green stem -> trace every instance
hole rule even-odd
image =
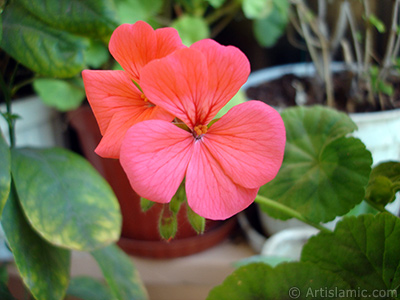
[[[237,11],[241,6],[241,2],[234,1],[234,2],[215,10],[206,17],[205,18],[206,23],[210,25],[217,21],[219,19],[226,15],[233,14],[235,14]]]
[[[323,232],[331,232],[329,229],[321,225],[322,224],[315,223],[307,219],[301,214],[293,209],[285,205],[267,198],[260,195],[256,195],[255,202],[276,210],[278,210],[283,213],[299,220]]]
[[[11,93],[10,89],[5,82],[3,77],[1,75],[0,78],[0,86],[4,96],[6,107],[7,112],[6,114],[2,114],[6,121],[8,125],[9,134],[10,140],[10,144],[11,148],[15,147],[15,118],[14,120],[12,116],[11,97]]]
[[[367,203],[375,209],[379,211],[380,212],[384,212],[394,215],[384,207],[373,202],[368,200],[365,200]]]

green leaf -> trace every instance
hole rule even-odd
[[[133,264],[131,258],[115,245],[111,245],[109,246],[92,252],[93,256],[99,265],[108,284],[115,298],[120,300],[133,299],[137,300],[148,299],[148,296],[137,270]]]
[[[67,295],[73,296],[80,299],[85,300],[108,300],[113,299],[111,292],[106,286],[97,280],[93,278],[85,276],[79,276],[71,279],[67,292]]]
[[[274,2],[274,0],[243,0],[242,3],[242,8],[245,15],[248,19],[261,19],[265,18],[270,15],[273,10]]]
[[[11,157],[9,148],[0,129],[0,186],[0,220],[4,205],[5,205],[10,191],[11,179],[10,170],[11,172]]]
[[[394,94],[394,90],[393,86],[389,83],[387,83],[381,80],[379,80],[378,83],[378,90],[383,93],[389,96],[392,96]]]
[[[357,217],[346,217],[336,225],[335,231],[331,233],[321,233],[316,236],[312,237],[304,247],[301,258],[302,261],[310,262],[325,270],[333,272],[339,275],[355,289],[366,290],[370,294],[375,290],[389,290],[398,289],[400,285],[400,253],[399,249],[400,233],[400,219],[388,213],[374,215],[364,215]]]
[[[48,241],[58,246],[83,251],[89,251],[109,244],[119,239],[121,223],[121,215],[116,197],[108,184],[87,161],[78,155],[67,150],[54,148],[46,149],[12,149],[12,172],[24,212],[33,228]]]
[[[372,159],[370,153],[359,139],[344,136],[357,128],[347,115],[332,109],[317,106],[315,107],[297,107],[286,110],[282,114],[286,129],[287,139],[284,160],[281,168],[275,179],[261,188],[259,194],[279,202],[297,211],[312,222],[327,222],[346,213],[363,200],[371,169]],[[288,215],[283,215],[277,211],[261,206],[265,212],[276,218],[287,219]]]
[[[385,24],[373,14],[370,14],[368,20],[370,23],[371,24],[377,29],[379,33],[384,33],[386,30]]]
[[[172,21],[171,27],[175,28],[178,31],[183,43],[187,46],[189,46],[195,42],[209,37],[210,35],[210,30],[206,22],[203,18],[186,15],[183,15],[177,19],[173,23]]]
[[[270,47],[274,46],[278,39],[285,33],[288,20],[288,16],[289,2],[285,0],[278,1],[280,6],[274,5],[272,10],[270,14],[264,18],[254,20],[253,27],[255,37],[261,46]]]
[[[66,250],[56,247],[50,244],[37,235],[26,220],[18,202],[18,197],[13,187],[3,213],[2,225],[9,245],[13,253],[16,265],[21,276],[25,284],[36,299],[62,299],[68,287],[70,260],[70,252]]]
[[[234,263],[235,268],[238,268],[247,265],[257,263],[263,263],[269,265],[269,266],[274,267],[284,262],[288,262],[293,261],[293,258],[290,258],[278,256],[277,256],[256,255],[246,258]]]
[[[19,1],[12,1],[6,8],[3,13],[3,38],[1,42],[1,47],[16,60],[33,71],[45,76],[66,78],[67,77],[72,77],[78,73],[85,67],[83,51],[88,45],[86,39],[75,36],[63,31],[47,25],[18,5]],[[42,5],[40,1],[37,5]]]
[[[33,1],[29,0],[18,0],[17,2],[34,16],[42,21],[46,26],[59,29],[63,31],[94,38],[100,39],[109,37],[118,24],[117,13],[113,0],[60,0],[56,1],[52,0]]]
[[[84,55],[86,64],[93,68],[100,68],[103,64],[107,62],[110,57],[109,52],[106,46],[102,42],[98,41],[91,40],[90,43],[89,48],[85,51]]]
[[[383,207],[387,204],[394,201],[396,192],[400,191],[400,162],[386,162],[380,164],[373,168],[370,177],[366,193],[366,200],[370,202],[374,203],[380,207]]]
[[[0,299],[5,300],[15,300],[15,299],[10,292],[8,288],[8,273],[5,265],[0,264]]]
[[[216,9],[221,7],[225,2],[227,0],[206,0],[212,7]]]
[[[142,212],[146,212],[150,209],[152,208],[155,203],[155,202],[148,200],[142,197],[141,196],[140,203],[140,204]]]
[[[246,101],[246,96],[243,90],[239,90],[238,92],[217,114],[214,119],[220,118],[225,114],[232,108],[236,105],[243,103]]]
[[[144,1],[140,0],[117,0],[116,3],[118,13],[120,21],[120,23],[127,23],[132,24],[140,20],[146,21],[152,23],[154,23],[153,17],[161,10],[163,4],[163,0],[148,0]]]
[[[3,21],[1,13],[0,14],[0,42],[1,44],[3,33],[3,24],[2,26]]]
[[[79,107],[85,98],[85,90],[80,84],[81,79],[76,78],[67,80],[47,78],[40,78],[34,80],[33,85],[35,91],[46,105],[53,107],[61,111],[66,111],[75,109]]]
[[[206,300],[230,300],[285,299],[310,299],[314,298],[321,299],[325,298],[321,294],[321,290],[327,291],[346,290],[350,287],[340,277],[333,273],[327,272],[320,269],[317,266],[307,263],[294,262],[296,263],[284,263],[279,265],[274,268],[262,263],[251,264],[241,267],[228,276],[222,284],[212,289]],[[334,296],[328,299],[348,299],[350,298]]]

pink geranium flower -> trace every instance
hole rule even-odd
[[[153,103],[163,108],[184,122],[188,126],[186,130],[170,122],[159,120],[144,121],[131,127],[127,132],[121,148],[120,160],[134,190],[143,197],[159,203],[169,203],[184,178],[188,204],[197,214],[210,219],[225,219],[248,207],[255,200],[259,187],[275,177],[282,163],[285,143],[285,128],[279,113],[264,103],[257,101],[250,101],[236,106],[214,123],[210,123],[217,113],[237,92],[247,79],[250,69],[248,60],[240,50],[231,46],[225,47],[211,40],[203,40],[194,44],[189,48],[181,49],[166,57],[148,64],[141,72],[141,85],[147,97],[151,98]]]
[[[134,82],[140,84],[141,69],[153,60],[167,56],[177,49],[184,47],[176,30],[172,28],[165,28],[154,30],[145,22],[140,21],[132,25],[126,23],[118,27],[112,34],[109,45],[110,52],[125,71],[84,70],[82,75],[88,100],[98,123],[103,137],[95,151],[99,156],[111,158],[118,158],[121,144],[127,130],[133,125],[144,120],[159,119],[171,121],[174,117],[163,109],[157,106],[144,94],[138,88]]]

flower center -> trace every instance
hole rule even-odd
[[[194,135],[196,139],[200,139],[202,135],[206,133],[207,131],[207,126],[205,125],[196,125],[194,128]]]
[[[141,97],[144,102],[149,102],[149,99],[143,94],[141,94]]]
[[[141,99],[146,103],[148,107],[154,107],[155,105],[149,101],[149,100],[142,92],[141,97]]]

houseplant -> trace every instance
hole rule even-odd
[[[83,146],[84,153],[97,168],[112,184],[120,200],[123,212],[126,216],[123,221],[123,237],[120,242],[124,249],[134,254],[145,255],[155,257],[169,257],[187,254],[204,249],[209,243],[213,244],[226,235],[233,226],[232,220],[223,224],[208,221],[208,226],[216,230],[208,231],[203,235],[197,238],[199,245],[195,246],[191,240],[195,233],[187,223],[185,214],[181,210],[179,220],[179,225],[181,229],[175,239],[168,244],[159,242],[160,238],[158,232],[157,223],[163,207],[158,204],[144,214],[139,211],[139,200],[137,195],[133,193],[128,181],[124,176],[117,180],[115,174],[123,173],[117,162],[105,161],[101,158],[93,156],[93,151],[100,141],[100,132],[96,131],[96,140],[86,138],[88,131],[96,130],[89,121],[92,117],[86,112],[80,109],[76,112],[69,113],[69,118],[73,126],[77,131]],[[158,21],[164,25],[170,25],[178,30],[182,39],[185,44],[190,44],[201,38],[216,34],[222,28],[219,24],[224,24],[242,9],[246,12],[249,18],[266,19],[271,12],[256,13],[253,1],[235,2],[221,1],[217,3],[210,1],[195,1],[191,3],[177,1],[173,6],[175,14],[171,14],[171,8],[169,4],[159,14],[155,14],[150,21],[152,25]],[[123,5],[127,10],[124,15],[131,11],[134,6],[127,6],[129,1]],[[273,5],[271,11],[277,10],[276,5]],[[145,221],[147,225],[139,226]]]
[[[32,76],[37,75],[56,77],[70,77],[78,73],[85,64],[82,53],[87,50],[89,37],[94,38],[106,37],[110,29],[107,14],[107,0],[99,6],[93,2],[72,1],[67,14],[58,19],[56,11],[62,10],[64,4],[57,1],[49,1],[45,7],[28,1],[1,2],[1,21],[2,74],[0,81],[2,99],[5,103],[5,109],[1,111],[1,117],[5,119],[7,124],[0,135],[1,160],[0,173],[0,201],[1,223],[19,273],[25,285],[35,299],[63,299],[69,286],[72,295],[83,285],[88,284],[88,280],[74,280],[70,282],[70,255],[72,250],[90,252],[99,264],[109,288],[109,295],[118,299],[136,296],[140,299],[146,299],[146,293],[136,271],[129,258],[114,244],[120,236],[121,216],[117,200],[110,187],[86,160],[71,151],[60,148],[17,148],[15,126],[18,122],[18,116],[13,113],[14,96],[21,92],[20,88],[32,80]],[[2,299],[14,299],[7,290],[6,262],[1,262],[2,276],[0,294]],[[22,77],[18,70],[22,69],[20,64],[24,65],[28,78]],[[3,138],[6,133],[9,138],[9,145]],[[87,37],[73,35],[78,31]],[[94,17],[87,12],[98,12]]]
[[[206,299],[307,299],[311,297],[341,299],[366,299],[372,297],[378,299],[398,299],[400,283],[399,270],[400,261],[398,240],[400,236],[400,218],[384,210],[385,205],[395,199],[395,192],[399,191],[400,163],[392,161],[379,164],[371,170],[372,156],[359,139],[349,136],[357,127],[347,115],[325,107],[314,106],[289,108],[282,112],[287,132],[287,141],[284,160],[280,171],[275,179],[261,188],[256,200],[271,216],[284,220],[293,217],[317,228],[320,232],[310,239],[303,248],[299,262],[286,262],[271,266],[272,261],[283,261],[273,257],[255,257],[245,262],[219,286],[215,287]],[[321,224],[347,213],[364,199],[380,213],[344,217],[332,231]]]
[[[328,3],[323,1],[316,3],[304,1],[292,1],[290,17],[292,28],[296,29],[302,40],[296,40],[296,45],[304,44],[304,48],[312,59],[312,63],[301,63],[270,68],[254,72],[250,77],[245,87],[249,98],[257,98],[281,108],[296,105],[322,104],[348,112],[359,128],[355,135],[363,141],[371,152],[375,164],[391,159],[399,161],[400,141],[396,132],[400,129],[397,86],[398,76],[396,59],[399,45],[399,34],[395,29],[398,25],[398,1],[384,2],[391,8],[390,13],[385,15],[385,20],[381,21],[383,7],[372,1],[345,1]],[[263,216],[262,220],[269,228],[270,233],[276,232],[269,220]],[[297,37],[288,30],[291,42]],[[342,56],[344,62],[332,61]],[[341,48],[343,55],[338,55]],[[279,222],[271,221],[279,226]]]

